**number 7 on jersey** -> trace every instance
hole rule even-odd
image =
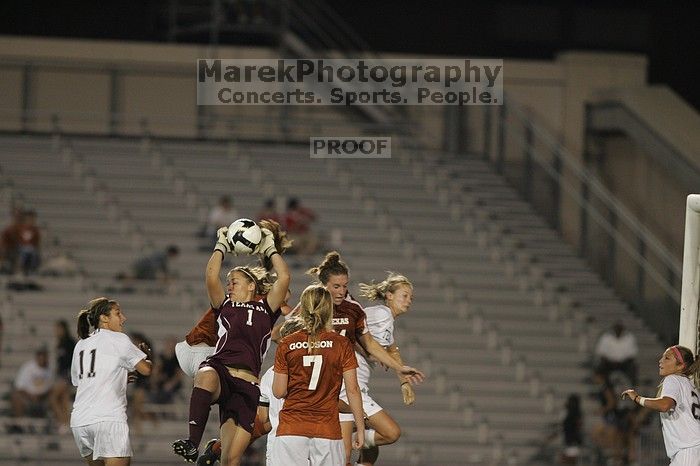
[[[308,390],[315,390],[317,387],[321,369],[323,361],[322,355],[303,355],[303,367],[312,366],[312,373],[308,388]]]

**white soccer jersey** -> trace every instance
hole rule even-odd
[[[390,309],[384,305],[376,305],[364,309],[367,317],[367,325],[370,332],[377,342],[382,346],[386,347],[394,343],[394,318]]]
[[[384,305],[378,305],[365,308],[367,328],[369,332],[372,336],[381,346],[386,347],[394,343],[394,318],[389,308]],[[356,371],[359,386],[366,392],[368,391],[368,386],[371,373],[371,367],[363,355],[357,352],[355,352],[358,363],[358,367]],[[341,392],[341,398],[346,396],[344,383]]]
[[[105,329],[99,329],[87,338],[79,341],[75,347],[72,360],[71,375],[73,385],[78,386],[70,423],[71,428],[105,421],[118,422],[127,422],[126,410],[127,402],[126,395],[127,373],[133,371],[138,363],[146,358],[146,354],[133,344],[126,334]]]
[[[664,441],[668,457],[673,458],[679,450],[700,445],[700,400],[698,391],[687,377],[676,375],[670,375],[665,377],[662,384],[661,397],[669,397],[675,400],[676,404],[674,410],[666,413],[660,413]]]
[[[394,318],[389,308],[384,305],[377,305],[365,308],[367,329],[372,336],[381,346],[386,347],[394,343]],[[369,394],[369,382],[371,374],[371,366],[363,355],[356,351],[355,353],[358,364],[356,371],[358,383],[362,394],[363,406],[366,415],[371,416],[382,410],[382,407],[375,402]],[[340,397],[343,401],[348,402],[347,395],[344,382],[341,388]],[[352,415],[340,413],[340,418],[341,422],[345,422],[353,420]]]

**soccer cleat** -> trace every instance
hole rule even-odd
[[[220,445],[216,446],[218,439],[212,439],[207,442],[205,449],[202,454],[197,460],[196,466],[207,466],[214,465],[220,458]]]
[[[172,444],[174,453],[180,456],[187,462],[193,463],[197,460],[198,454],[198,450],[196,446],[188,439],[181,439],[176,441]]]

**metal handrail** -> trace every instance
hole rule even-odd
[[[673,286],[654,265],[636,250],[634,246],[626,239],[614,225],[594,208],[591,202],[586,200],[581,194],[579,189],[563,182],[564,175],[558,173],[542,153],[540,149],[532,149],[531,155],[540,165],[550,177],[556,181],[571,197],[580,207],[584,208],[589,216],[629,254],[632,259],[648,273],[651,278],[680,306],[680,289],[674,288]],[[525,145],[525,136],[522,132],[516,135],[519,137],[518,141]],[[634,218],[632,219],[638,223],[640,222]],[[574,165],[577,162],[571,161]]]
[[[620,110],[632,119],[635,123],[644,128],[647,133],[653,137],[654,141],[663,147],[671,155],[672,159],[667,161],[664,167],[669,168],[669,164],[673,165],[674,176],[681,179],[686,179],[689,185],[695,187],[700,186],[700,167],[697,162],[684,155],[682,150],[673,145],[674,144],[660,134],[645,121],[632,109],[622,101],[612,100],[609,100],[593,104],[591,107],[596,110],[601,109],[613,109]],[[654,156],[663,157],[663,155],[650,153],[650,156]]]
[[[682,273],[682,267],[680,262],[636,217],[632,212],[628,209],[592,174],[575,159],[572,154],[547,131],[540,125],[533,123],[533,116],[528,114],[525,110],[511,100],[508,100],[508,107],[523,125],[529,125],[532,129],[534,134],[552,150],[560,154],[562,163],[582,182],[586,183],[595,194],[602,200],[606,207],[625,223],[627,227],[645,243],[650,246],[667,267],[679,278]]]

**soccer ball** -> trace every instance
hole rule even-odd
[[[261,241],[262,237],[261,229],[253,220],[242,218],[234,221],[228,228],[227,239],[235,253],[240,254],[251,254]]]

